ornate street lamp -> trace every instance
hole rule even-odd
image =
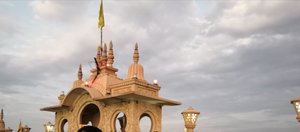
[[[300,121],[300,97],[298,97],[294,99],[291,101],[291,105],[292,103],[294,107],[297,115],[296,119],[297,119],[299,123]]]
[[[44,124],[45,130],[45,132],[53,132],[54,125],[50,123],[52,122],[49,121],[48,123]]]
[[[197,119],[200,114],[200,112],[196,110],[191,107],[188,108],[184,111],[181,113],[184,119],[185,123],[185,125],[187,132],[193,132],[196,125],[196,123]]]

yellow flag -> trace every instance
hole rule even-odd
[[[101,0],[100,11],[99,10],[99,15],[98,28],[102,29],[105,25],[104,18],[103,5],[103,0]]]

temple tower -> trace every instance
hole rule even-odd
[[[151,132],[162,132],[162,106],[169,105],[178,105],[181,103],[159,97],[160,86],[156,83],[149,83],[144,78],[144,71],[143,67],[139,62],[138,44],[135,45],[133,56],[133,63],[129,66],[127,78],[123,79],[117,76],[116,72],[118,71],[113,65],[114,61],[113,46],[112,42],[110,42],[108,51],[105,43],[103,47],[103,51],[98,50],[95,58],[97,66],[91,69],[91,76],[84,81],[82,79],[82,69],[80,64],[78,74],[78,79],[74,81],[73,86],[67,94],[62,93],[59,97],[59,104],[57,105],[43,108],[40,110],[55,112],[55,132],[64,132],[65,125],[68,124],[68,132],[75,132],[84,126],[89,125],[99,128],[104,132],[114,132],[118,131],[127,132],[140,132],[140,119],[146,116],[150,118],[151,122]],[[115,126],[121,126],[118,128]]]
[[[5,128],[4,114],[3,109],[1,109],[0,120],[0,132],[12,132],[13,130],[12,129],[8,127],[9,128]]]
[[[1,109],[0,122],[0,132],[4,131],[5,129],[5,123],[3,119],[4,113],[3,114],[3,109]]]

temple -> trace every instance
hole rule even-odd
[[[180,102],[175,101],[159,97],[159,92],[161,88],[157,82],[150,83],[144,79],[144,68],[139,62],[139,55],[138,44],[134,44],[133,63],[129,66],[127,76],[126,78],[121,78],[116,74],[118,70],[114,66],[114,58],[113,43],[109,42],[108,49],[106,43],[102,48],[99,43],[95,59],[95,66],[90,70],[91,74],[85,81],[82,77],[83,76],[81,64],[79,66],[77,80],[73,81],[73,86],[67,94],[62,93],[58,98],[59,102],[57,105],[47,107],[40,109],[43,111],[55,112],[55,132],[62,132],[66,131],[71,132],[75,132],[81,128],[88,125],[98,128],[105,132],[114,132],[118,131],[127,132],[140,132],[140,120],[144,117],[149,117],[151,121],[151,132],[162,132],[162,106],[169,106],[180,105]]]
[[[11,127],[5,128],[4,114],[3,109],[1,109],[0,122],[0,132],[13,132],[13,129],[9,128]],[[20,123],[17,129],[17,132],[30,132],[31,128],[26,125],[24,127],[20,121]]]

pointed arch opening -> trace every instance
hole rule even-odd
[[[115,115],[114,120],[114,131],[117,132],[125,132],[126,127],[127,123],[127,118],[125,113],[123,112],[119,112]]]
[[[153,128],[153,121],[151,117],[148,113],[144,113],[140,116],[139,123],[140,132],[151,132]]]
[[[60,131],[63,132],[68,132],[68,126],[69,128],[68,121],[67,119],[63,119],[60,125]]]
[[[100,111],[98,107],[94,104],[89,104],[85,106],[82,111],[80,115],[80,124],[85,125],[93,126],[97,127],[99,123],[100,119]]]

